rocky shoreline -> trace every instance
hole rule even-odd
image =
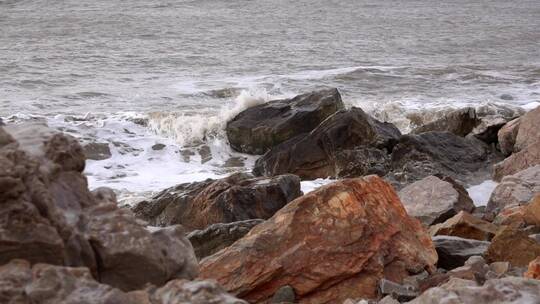
[[[119,207],[114,192],[106,187],[90,191],[83,173],[87,154],[108,155],[100,146],[83,148],[75,139],[38,123],[0,125],[0,303],[225,303],[417,303],[540,303],[540,131],[540,107],[526,113],[513,109],[461,109],[403,135],[393,124],[380,121],[358,108],[346,109],[336,88],[304,94],[291,99],[272,101],[241,112],[227,124],[226,132],[233,150],[260,155],[252,173],[239,172],[222,179],[180,184],[129,207]],[[475,206],[464,187],[492,178],[499,182],[485,207]],[[338,180],[306,194],[301,192],[300,180],[332,177]]]

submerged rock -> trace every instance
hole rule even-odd
[[[280,287],[288,285],[293,288],[300,303],[339,303],[348,298],[376,298],[378,281],[386,276],[393,281],[398,282],[411,273],[418,273],[425,269],[432,271],[438,257],[427,233],[418,221],[408,216],[393,188],[379,177],[369,176],[364,178],[342,180],[322,187],[291,202],[265,222],[258,225],[245,236],[227,248],[205,259],[201,265],[201,277],[215,279],[232,293],[251,302],[266,302]]]
[[[132,209],[137,217],[147,221],[154,226],[165,226],[177,224],[181,224],[189,230],[203,229],[212,224],[221,223],[227,223],[252,219],[267,219],[289,202],[301,195],[299,177],[292,175],[282,175],[270,178],[256,178],[246,173],[237,173],[222,179],[183,184],[164,190],[149,200],[138,203]]]
[[[86,158],[92,160],[103,160],[108,159],[112,157],[112,154],[108,143],[90,143],[83,145],[84,153]]]
[[[351,172],[351,168],[344,168],[343,164],[349,162],[340,161],[340,157],[350,158],[346,151],[351,151],[357,157],[356,162],[359,166],[352,169],[359,175],[380,172],[370,172],[370,167],[363,166],[363,161],[378,163],[382,158],[384,162],[385,155],[391,152],[400,135],[399,130],[391,124],[381,122],[369,116],[361,108],[351,108],[353,109],[340,111],[331,116],[309,133],[297,136],[273,148],[257,160],[253,172],[258,175],[272,176],[287,173],[293,173],[304,179],[313,179],[339,176],[341,172]]]
[[[341,97],[337,89],[328,89],[300,95],[290,99],[272,101],[246,109],[227,123],[226,130],[229,143],[234,150],[245,153],[256,154],[262,154],[275,146],[300,134],[309,132],[315,128],[328,117],[344,107]]]
[[[399,196],[403,204],[409,215],[414,216],[427,226],[443,222],[463,210],[470,212],[475,208],[472,200],[468,195],[465,189],[450,178],[440,178],[436,176],[430,176],[413,183],[404,188],[399,192]]]

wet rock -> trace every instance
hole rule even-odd
[[[244,167],[245,163],[244,164],[245,158],[239,157],[231,157],[229,158],[228,158],[222,166],[222,167],[226,168],[243,167]]]
[[[164,190],[149,200],[141,202],[134,206],[133,211],[140,218],[147,221],[153,226],[164,226],[180,224],[190,231],[197,229],[203,229],[212,224],[221,223],[227,223],[252,219],[267,219],[289,202],[301,195],[299,178],[293,175],[283,175],[270,178],[255,178],[249,174],[237,173],[225,178],[180,185]]]
[[[498,131],[508,122],[524,114],[524,110],[519,107],[497,104],[489,104],[478,107],[476,110],[479,122],[477,126],[471,131],[470,135],[475,137],[489,144],[496,143],[498,139]]]
[[[399,193],[400,198],[409,215],[414,216],[427,226],[443,222],[463,210],[470,212],[475,208],[472,200],[463,187],[451,179],[446,177],[428,176],[423,179],[413,183],[402,189]]]
[[[508,156],[514,151],[514,147],[520,123],[520,117],[507,123],[498,131],[497,135],[500,149],[504,156]]]
[[[507,261],[513,266],[527,267],[528,263],[540,255],[540,245],[534,240],[528,237],[526,233],[509,227],[505,227],[498,232],[496,236],[492,239],[491,243],[485,255],[487,262]]]
[[[271,297],[270,303],[277,303],[275,304],[282,303],[295,303],[296,298],[294,290],[291,286],[286,285],[278,289],[275,294]]]
[[[295,174],[304,179],[311,179],[331,177],[337,176],[340,171],[351,171],[343,167],[343,163],[336,159],[343,151],[352,150],[358,150],[362,153],[358,155],[359,160],[374,158],[378,160],[376,151],[366,151],[366,149],[375,149],[382,150],[378,154],[388,154],[397,140],[400,134],[399,130],[391,124],[378,121],[366,114],[359,108],[353,108],[349,110],[342,110],[329,117],[309,134],[300,135],[276,146],[257,160],[253,172],[257,175],[273,176],[278,174],[289,173]],[[364,175],[370,172],[361,172],[361,166],[356,166],[356,174]]]
[[[337,151],[334,158],[335,164],[335,175],[340,178],[364,176],[364,175],[375,174],[383,177],[390,169],[389,162],[390,158],[386,151],[375,148],[364,147],[360,147],[350,150]]]
[[[1,117],[0,118],[0,127],[3,126],[5,126],[6,125]]]
[[[475,217],[467,212],[461,211],[456,215],[442,223],[430,227],[429,231],[432,236],[443,235],[454,236],[469,239],[473,239],[483,241],[488,241],[497,233],[498,227],[491,223]]]
[[[444,131],[452,133],[459,136],[465,136],[470,133],[479,122],[479,119],[477,118],[475,109],[471,107],[467,107],[453,111],[434,121],[414,129],[411,133],[414,134],[418,134],[426,132],[437,131],[443,132]]]
[[[180,155],[182,156],[182,160],[185,162],[189,162],[191,158],[191,156],[194,156],[195,154],[196,153],[192,151],[187,149],[182,149],[184,150],[180,150]]]
[[[212,153],[210,147],[206,145],[201,145],[197,150],[198,154],[199,153],[201,160],[201,164],[203,164],[211,160],[212,158]]]
[[[196,230],[189,233],[188,237],[194,249],[196,255],[200,260],[215,253],[222,249],[227,247],[245,235],[255,226],[263,222],[265,220],[257,219],[249,220],[229,223],[220,223],[211,225],[203,230]]]
[[[448,304],[471,303],[481,304],[496,303],[535,303],[540,302],[540,281],[516,277],[504,277],[506,278],[488,280],[483,286],[455,286],[455,288],[449,288],[437,287],[429,289],[417,298],[407,303],[411,304],[430,304],[435,303]]]
[[[166,145],[165,144],[157,143],[158,144],[155,144],[150,148],[155,151],[160,151],[166,148]]]
[[[291,202],[269,219],[255,227],[245,236],[229,247],[205,259],[201,265],[201,277],[215,279],[229,291],[251,302],[267,301],[281,286],[288,285],[294,288],[298,301],[308,303],[339,303],[349,298],[376,298],[378,282],[386,274],[391,275],[393,281],[399,282],[411,273],[418,273],[425,269],[432,271],[437,258],[436,253],[426,232],[418,221],[408,216],[392,187],[376,175],[363,178],[342,180],[322,187]]]
[[[540,165],[538,165],[509,176],[504,177],[502,181],[497,186],[492,193],[486,207],[486,217],[493,218],[506,207],[517,206],[525,204],[531,201],[533,197],[536,193],[540,193]]]
[[[111,151],[108,143],[89,143],[84,145],[83,144],[84,153],[86,158],[92,160],[104,160],[112,157]]]
[[[458,267],[463,266],[465,262],[472,256],[483,255],[487,250],[490,243],[485,241],[481,241],[451,236],[436,236],[432,238],[439,257],[438,264],[439,267],[449,270]]]
[[[488,151],[486,147],[483,143],[473,139],[460,137],[448,132],[428,132],[417,135],[403,135],[393,150],[392,154],[391,165],[392,172],[387,177],[397,181],[402,184],[408,184],[424,178],[431,175],[439,174],[450,177],[458,182],[465,183],[477,172],[487,167],[488,155]]]
[[[263,154],[271,148],[300,134],[310,132],[328,117],[344,107],[341,97],[337,89],[328,89],[300,95],[290,99],[272,101],[246,109],[226,124],[226,131],[229,142],[234,150],[245,153],[256,154]]]
[[[540,165],[540,141],[535,143],[528,146],[520,151],[513,154],[502,161],[494,165],[493,172],[493,176],[492,176],[495,181],[500,181],[506,176],[515,174],[521,171],[534,166]]]
[[[540,280],[540,256],[538,256],[538,257],[529,263],[527,272],[524,275],[524,277],[534,279]]]

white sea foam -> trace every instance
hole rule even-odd
[[[306,194],[315,190],[319,188],[320,187],[335,181],[335,180],[330,179],[328,178],[324,179],[322,178],[321,178],[309,181],[301,181],[301,189],[304,194]]]
[[[487,180],[478,185],[471,186],[466,190],[476,206],[486,206],[493,191],[498,184],[498,183],[492,180]]]

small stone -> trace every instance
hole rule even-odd
[[[419,295],[418,291],[413,287],[399,284],[385,279],[381,279],[379,283],[379,289],[383,295],[391,295],[399,301],[408,301],[415,298]]]
[[[294,303],[296,299],[295,291],[294,290],[291,286],[287,285],[279,288],[273,296],[270,301],[270,303],[274,304],[285,303]]]
[[[90,143],[83,145],[83,147],[84,153],[87,159],[92,160],[104,160],[112,157],[112,154],[108,143]]]
[[[164,144],[158,143],[156,144],[151,147],[152,149],[152,150],[156,151],[160,151],[164,149],[167,146]]]

